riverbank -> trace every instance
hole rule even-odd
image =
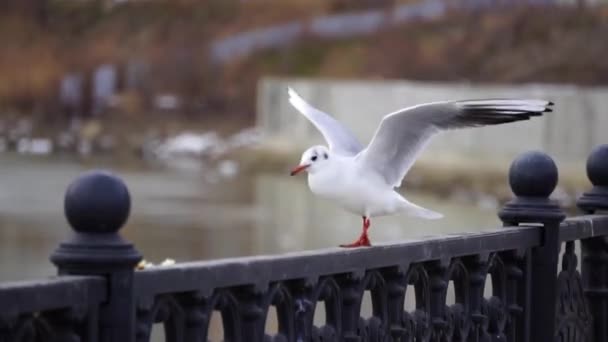
[[[118,112],[109,112],[96,118],[81,119],[75,118],[65,121],[56,121],[31,116],[9,115],[5,117],[0,116],[0,152],[6,152],[27,155],[60,155],[85,159],[102,157],[126,160],[142,158],[158,145],[185,134],[212,134],[218,137],[230,137],[254,125],[250,120],[245,120],[241,117],[233,117],[226,114],[221,120],[212,115],[200,118],[194,118],[184,114],[153,112],[147,113],[145,120]]]

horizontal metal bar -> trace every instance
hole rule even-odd
[[[541,240],[539,227],[507,227],[488,231],[441,236],[392,244],[379,244],[371,248],[344,249],[340,248],[333,248],[311,251],[284,254],[279,256],[264,256],[237,258],[200,262],[179,263],[172,266],[147,269],[135,273],[136,292],[140,298],[148,298],[157,294],[194,291],[208,293],[216,288],[244,285],[266,286],[270,282],[352,272],[370,269],[394,266],[407,266],[412,263],[499,251],[533,247],[539,245]]]
[[[18,315],[22,313],[30,313],[58,309],[76,307],[82,307],[85,305],[94,305],[105,301],[107,296],[106,283],[105,279],[101,277],[81,276],[61,276],[46,279],[27,281],[0,283],[0,315],[5,317]]]
[[[600,297],[608,297],[608,289],[602,288],[588,288],[584,290],[585,294],[589,296]]]
[[[560,241],[563,242],[608,235],[608,215],[586,215],[570,218],[563,222],[560,227]]]

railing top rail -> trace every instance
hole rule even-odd
[[[62,276],[45,279],[26,281],[0,283],[0,316],[8,317],[18,315],[23,313],[27,313],[82,306],[84,303],[89,304],[96,304],[104,301],[107,297],[106,281],[103,277],[87,276]]]
[[[439,260],[454,257],[528,248],[539,245],[541,236],[538,228],[521,226],[495,229],[479,232],[437,236],[395,244],[378,244],[373,248],[345,249],[333,248],[284,254],[277,256],[262,256],[233,258],[199,262],[187,262],[171,266],[148,269],[136,272],[135,277],[136,293],[140,296],[152,296],[157,294],[194,291],[208,293],[216,288],[245,285],[265,286],[270,282],[353,272],[369,269],[398,266],[406,267],[412,263]]]
[[[589,238],[608,235],[608,216],[604,215],[586,215],[566,219],[560,226],[560,241],[564,242]]]

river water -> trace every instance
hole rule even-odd
[[[0,281],[30,279],[53,275],[56,271],[48,259],[50,254],[69,234],[68,224],[63,215],[63,197],[68,184],[81,173],[94,167],[109,169],[122,177],[129,188],[132,198],[131,217],[122,231],[123,236],[134,244],[147,260],[156,263],[168,258],[180,261],[203,260],[240,256],[271,254],[301,250],[332,247],[356,239],[360,233],[361,219],[313,196],[306,186],[306,176],[292,177],[286,174],[239,175],[229,180],[215,177],[211,171],[202,171],[197,168],[133,167],[100,161],[84,163],[69,159],[20,157],[15,155],[0,155]],[[372,242],[386,242],[431,235],[474,231],[498,226],[499,222],[494,210],[440,198],[429,194],[412,193],[405,195],[413,202],[444,214],[445,219],[430,221],[402,216],[374,218],[370,232]]]

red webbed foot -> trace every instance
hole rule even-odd
[[[366,217],[364,215],[363,220],[363,227],[362,232],[359,238],[355,242],[348,244],[341,244],[340,247],[348,248],[361,247],[366,247],[371,246],[371,243],[369,239],[368,234],[367,232],[371,224],[370,220]]]

